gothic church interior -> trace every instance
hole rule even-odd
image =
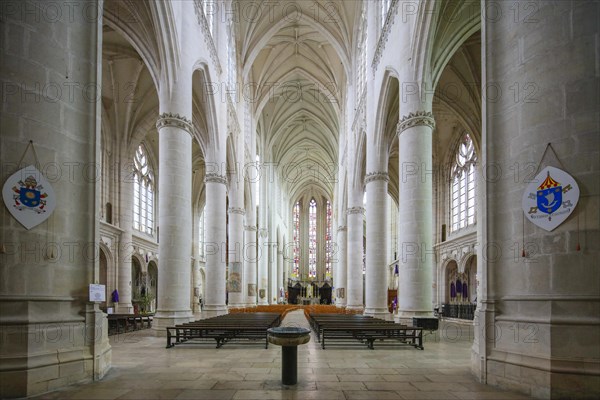
[[[277,384],[279,350],[257,348],[164,350],[165,328],[246,308],[282,304],[305,306],[328,305],[338,310],[411,325],[418,318],[437,319],[440,329],[426,340],[425,350],[322,350],[312,342],[299,359],[303,398],[597,398],[600,394],[600,63],[599,1],[377,0],[296,0],[76,1],[6,0],[0,6],[2,104],[0,146],[4,202],[0,235],[0,398],[75,395],[132,399],[136,392],[173,398],[281,398],[290,393]],[[525,193],[533,181],[538,194],[565,183],[556,177],[538,186],[536,179],[544,168],[560,168],[579,191],[561,190],[561,215],[541,214],[554,198],[527,200]],[[109,314],[152,314],[152,327],[134,334],[135,344],[109,336]],[[103,285],[103,301],[90,301],[90,283]],[[31,173],[53,192],[22,183]],[[467,335],[453,344],[448,327],[459,327]],[[23,212],[38,224],[28,229],[20,222]],[[5,184],[18,171],[23,177],[17,186]],[[77,383],[83,392],[56,392]],[[26,193],[52,210],[27,201]],[[293,323],[308,323],[291,313]],[[132,386],[124,390],[110,379]],[[135,364],[135,374],[122,371]],[[540,225],[553,220],[552,230]]]

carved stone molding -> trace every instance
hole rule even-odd
[[[356,214],[364,214],[365,210],[365,208],[363,207],[352,207],[348,209],[347,210],[347,215]]]
[[[244,229],[248,231],[257,231],[257,226],[253,225],[244,225]]]
[[[159,131],[162,127],[174,127],[185,130],[192,135],[193,129],[192,122],[185,117],[178,114],[168,113],[164,113],[159,116],[156,126]]]
[[[230,207],[228,210],[229,214],[234,214],[245,215],[245,209],[236,207]]]
[[[206,182],[219,183],[225,185],[227,184],[227,177],[224,175],[220,175],[216,173],[207,173],[204,180],[206,184]]]
[[[264,229],[259,229],[259,236],[263,238],[266,238],[268,235],[268,230],[263,228]]]
[[[339,232],[343,231],[347,231],[347,226],[338,226],[337,231]]]
[[[374,172],[366,174],[365,180],[365,184],[367,184],[376,181],[382,181],[389,182],[389,176],[388,172]]]
[[[197,19],[203,33],[204,38],[212,61],[219,74],[221,74],[222,70],[220,62],[218,56],[217,51],[205,14],[200,0],[194,0],[195,7],[195,11]]]
[[[396,14],[398,13],[398,8],[399,0],[392,0],[380,35],[375,52],[373,60],[371,64],[373,73],[374,75],[380,61],[387,42],[389,37],[390,32],[396,18]]]
[[[418,126],[427,126],[433,129],[435,128],[435,120],[432,113],[427,111],[418,111],[414,113],[410,113],[402,118],[399,122],[397,128],[397,133],[398,135],[407,129]]]

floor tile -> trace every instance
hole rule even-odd
[[[219,400],[244,399],[341,400],[364,399],[372,400],[405,399],[520,400],[528,397],[478,383],[470,371],[471,342],[464,340],[450,342],[443,337],[427,339],[424,351],[406,347],[391,347],[372,350],[350,344],[341,348],[333,347],[322,350],[312,334],[310,342],[298,348],[298,384],[293,386],[281,385],[281,346],[270,346],[268,350],[258,346],[229,343],[220,349],[215,349],[214,344],[188,345],[165,349],[165,339],[152,336],[151,330],[110,337],[113,367],[101,381],[77,385],[33,398],[38,400],[79,399],[202,399]],[[297,326],[309,326],[301,312],[292,312],[285,318]]]

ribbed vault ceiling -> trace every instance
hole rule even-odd
[[[259,142],[264,150],[263,160],[278,164],[284,190],[288,192],[290,200],[294,201],[308,191],[319,192],[331,199],[336,183],[332,176],[333,166],[337,164],[338,141],[347,80],[355,17],[360,1],[330,1],[314,2],[278,2],[269,15],[258,18],[240,18],[236,25],[237,43],[245,79],[253,86],[254,110]],[[248,2],[236,1],[244,16]]]

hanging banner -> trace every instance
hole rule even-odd
[[[56,204],[56,197],[53,188],[40,171],[31,164],[10,176],[5,183],[2,191],[4,203],[15,219],[23,225],[26,229],[30,229],[38,225],[47,219],[51,215],[55,208]]]
[[[526,217],[533,223],[543,229],[549,231],[553,230],[565,221],[575,208],[579,200],[580,192],[577,184],[574,178],[566,172],[557,168],[549,166],[543,169],[533,180],[527,187],[523,195],[522,206]]]

